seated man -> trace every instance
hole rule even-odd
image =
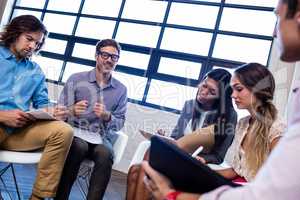
[[[98,42],[96,46],[96,68],[90,71],[78,73],[71,76],[66,83],[60,98],[59,102],[67,106],[71,109],[71,114],[68,118],[68,123],[75,127],[76,130],[74,139],[64,168],[63,176],[60,183],[56,200],[68,199],[72,186],[77,176],[82,161],[86,158],[93,160],[95,164],[91,177],[87,197],[90,200],[98,200],[103,198],[105,191],[111,175],[111,171],[113,163],[113,145],[117,136],[115,132],[121,129],[124,125],[127,101],[127,90],[125,86],[111,75],[116,66],[121,49],[119,44],[114,40],[110,39],[106,39]],[[76,135],[80,132],[83,133],[87,131],[92,134],[89,139],[82,136],[84,134]]]
[[[37,53],[43,45],[48,32],[45,27],[36,17],[29,15],[25,15],[14,18],[0,35],[0,64],[1,68],[0,73],[1,80],[0,81],[0,148],[3,149],[17,151],[29,151],[43,148],[44,150],[40,161],[38,165],[37,175],[33,189],[31,200],[43,199],[47,197],[54,197],[63,168],[64,163],[73,137],[73,128],[63,121],[35,121],[27,112],[32,104],[33,108],[40,108],[51,112],[57,120],[64,120],[67,115],[67,110],[63,107],[47,108],[49,104],[48,93],[45,81],[45,76],[39,66],[39,65],[29,60],[33,53]]]

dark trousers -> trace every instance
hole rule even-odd
[[[72,186],[77,177],[80,167],[81,162],[86,158],[94,161],[94,166],[93,171],[91,175],[87,197],[87,200],[99,200],[103,199],[104,194],[110,178],[113,162],[113,154],[112,149],[107,146],[109,145],[99,144],[95,145],[87,142],[79,138],[74,137],[64,168],[55,199],[56,200],[67,200],[69,196]]]

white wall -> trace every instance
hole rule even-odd
[[[279,111],[279,114],[286,119],[286,106],[288,101],[288,97],[290,92],[290,89],[292,82],[294,74],[296,63],[289,63],[283,62],[279,60],[279,53],[277,40],[274,40],[273,47],[271,53],[271,57],[269,67],[275,78],[276,86],[274,101],[275,104]]]

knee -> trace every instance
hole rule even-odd
[[[73,137],[73,128],[68,124],[62,121],[53,121],[52,124],[53,129],[52,134],[55,138],[58,138],[62,140],[65,144],[69,144],[70,145],[72,141]]]
[[[103,165],[107,165],[107,167],[111,167],[113,163],[113,153],[110,149],[103,145],[99,146],[101,147],[96,148],[94,153],[95,157],[94,155],[94,160],[96,165],[99,164],[103,166]]]
[[[139,164],[135,164],[137,165],[132,165],[129,170],[127,178],[127,182],[129,183],[133,183],[137,181],[138,177],[141,167],[141,165]]]
[[[70,154],[73,156],[80,157],[84,157],[88,151],[88,143],[79,138],[75,137],[74,138],[71,145],[70,150]]]

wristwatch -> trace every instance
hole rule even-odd
[[[173,192],[169,192],[164,199],[165,200],[176,200],[177,196],[182,193],[180,192],[182,191],[171,191]]]

